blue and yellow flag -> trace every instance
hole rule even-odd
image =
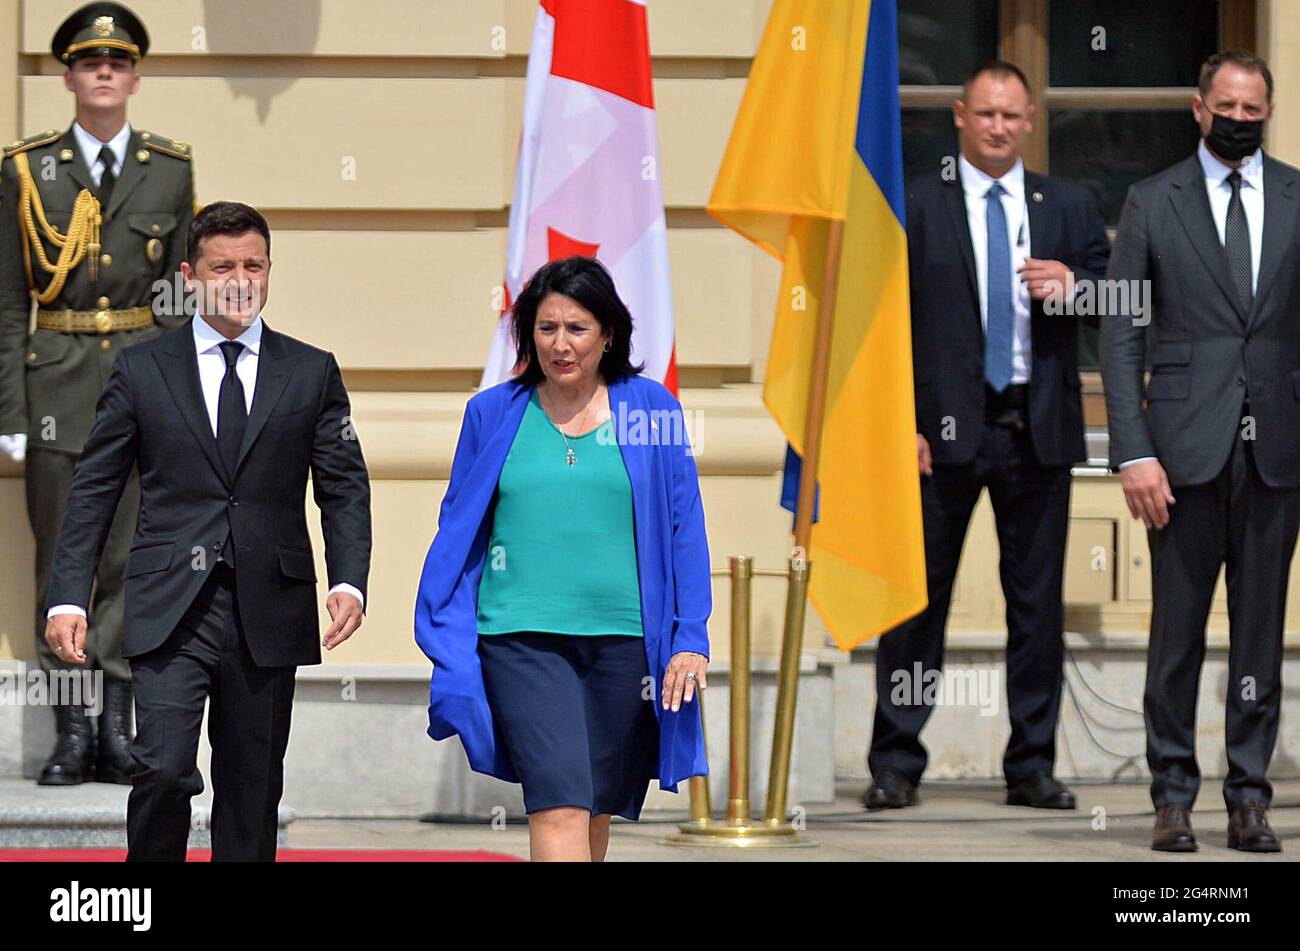
[[[841,648],[848,649],[883,632],[923,609],[927,600],[916,447],[899,103],[896,0],[775,0],[708,207],[709,212],[784,263],[763,398],[797,455],[803,452],[817,314],[825,293],[823,277],[830,221],[844,221],[818,485],[819,517],[812,534],[810,597]]]

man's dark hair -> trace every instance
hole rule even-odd
[[[1198,90],[1203,100],[1209,94],[1213,80],[1219,69],[1226,64],[1232,64],[1244,70],[1261,74],[1266,84],[1268,102],[1273,102],[1274,80],[1266,60],[1250,51],[1242,49],[1229,49],[1212,54],[1202,65],[1199,73]]]
[[[571,299],[593,314],[603,332],[610,331],[610,349],[602,355],[599,366],[600,375],[607,384],[641,372],[645,365],[633,366],[630,361],[633,317],[618,295],[612,278],[604,266],[594,258],[579,255],[548,262],[534,273],[511,308],[513,331],[516,339],[517,361],[527,365],[513,381],[522,384],[538,384],[546,378],[539,362],[534,336],[537,313],[542,302],[550,293],[558,293]]]
[[[1033,93],[1026,75],[1018,66],[1005,60],[991,59],[982,62],[972,69],[963,82],[961,98],[964,102],[968,95],[970,87],[976,79],[985,74],[989,74],[1000,78],[1015,77],[1025,89],[1028,96],[1032,98]]]
[[[263,215],[251,206],[239,202],[220,201],[205,206],[195,216],[188,227],[186,259],[193,266],[201,255],[200,241],[215,235],[239,236],[254,231],[262,235],[266,242],[268,258],[270,253],[270,232],[268,224]]]

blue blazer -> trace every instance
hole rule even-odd
[[[654,677],[654,708],[659,724],[660,748],[658,778],[661,787],[673,792],[681,779],[708,773],[698,703],[683,704],[679,712],[663,711],[660,696],[666,667],[673,653],[688,651],[709,656],[707,620],[711,612],[710,560],[696,466],[686,438],[680,404],[661,383],[633,375],[608,387],[615,433],[631,485],[644,640],[648,669]],[[424,563],[414,617],[415,640],[435,666],[431,681],[428,734],[436,741],[459,734],[472,769],[517,783],[486,697],[477,650],[477,596],[491,532],[491,503],[507,456],[535,386],[506,381],[475,394],[467,405],[436,533]]]

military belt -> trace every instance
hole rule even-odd
[[[74,310],[53,310],[39,309],[37,315],[37,329],[42,330],[69,333],[84,333],[107,334],[122,331],[138,330],[154,325],[154,317],[150,307],[136,307],[128,309]]]

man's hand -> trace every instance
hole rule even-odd
[[[24,433],[8,435],[0,435],[0,451],[7,455],[16,463],[24,462],[28,436]]]
[[[1161,529],[1170,521],[1168,507],[1175,503],[1165,471],[1157,460],[1148,460],[1124,467],[1119,474],[1128,507],[1133,517],[1142,519],[1148,528]]]
[[[916,437],[917,443],[918,464],[921,474],[925,476],[929,476],[933,475],[931,450],[928,442],[922,434],[917,433]]]
[[[325,634],[322,643],[327,650],[331,650],[345,641],[361,626],[364,616],[361,602],[355,597],[344,592],[336,592],[327,598],[327,609],[333,622]]]
[[[84,647],[87,633],[87,622],[85,618],[74,614],[57,614],[47,620],[45,635],[46,641],[61,660],[74,664],[84,664],[86,659]]]
[[[1074,274],[1064,263],[1054,260],[1041,260],[1027,257],[1019,270],[1020,279],[1027,283],[1030,296],[1033,300],[1042,301],[1054,296],[1059,303],[1071,298],[1074,286]]]

